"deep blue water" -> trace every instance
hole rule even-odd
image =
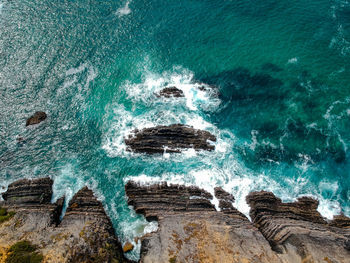
[[[341,0],[288,1],[284,0],[239,0],[231,1],[197,0],[63,1],[0,0],[0,188],[17,179],[50,176],[55,180],[54,189],[55,200],[65,193],[69,198],[84,185],[91,187],[103,202],[122,241],[131,240],[151,227],[127,206],[124,194],[124,182],[130,178],[144,182],[164,180],[177,183],[194,184],[210,191],[219,184],[236,197],[235,206],[247,215],[249,210],[244,197],[252,190],[270,190],[287,202],[301,195],[312,195],[320,199],[320,212],[329,218],[341,211],[350,216],[350,166],[349,162],[350,126],[350,2]],[[208,130],[218,137],[215,151],[195,153],[191,150],[183,154],[154,156],[127,153],[123,140],[133,129],[172,123],[182,123]],[[153,93],[168,85],[175,85],[185,92],[187,98],[171,101],[157,98]],[[39,109],[48,112],[49,119],[37,126],[25,128],[25,119]],[[196,82],[213,85],[219,93],[198,91]],[[17,137],[24,137],[25,143],[17,143]]]

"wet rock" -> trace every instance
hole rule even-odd
[[[33,114],[35,115],[33,115],[27,119],[26,124],[26,126],[38,124],[43,121],[47,118],[47,114],[46,113],[41,111],[38,111]]]
[[[180,97],[184,97],[184,95],[183,91],[175,87],[167,87],[163,89],[157,95],[157,96],[162,97],[169,98],[174,97],[178,98]]]
[[[168,185],[164,183],[147,186],[142,186],[134,182],[128,182],[125,187],[128,198],[128,204],[133,206],[136,212],[145,215],[148,220],[157,220],[159,227],[157,231],[142,237],[141,244],[141,262],[249,262],[281,262],[271,249],[269,244],[262,235],[249,221],[244,215],[232,207],[229,213],[225,212],[218,212],[210,201],[213,198],[211,194],[197,187],[188,187],[177,185]],[[217,198],[223,198],[222,200],[233,200],[232,196],[221,189],[217,188],[216,193]]]
[[[247,196],[247,201],[251,208],[250,215],[254,223],[265,237],[279,254],[279,257],[287,262],[347,262],[350,257],[349,251],[346,250],[346,243],[350,235],[350,230],[348,227],[349,219],[342,217],[337,218],[329,223],[323,218],[317,210],[318,205],[318,201],[309,197],[305,197],[299,198],[295,203],[284,203],[270,192],[263,191],[251,193]]]
[[[168,211],[175,211],[179,212],[192,211],[200,211],[204,210],[211,211],[215,211],[215,206],[209,201],[213,198],[211,194],[203,190],[193,186],[189,187],[178,185],[171,185],[169,186],[165,183],[140,187],[136,182],[129,181],[125,186],[126,195],[129,197],[128,204],[134,207],[135,211],[144,215],[149,220],[157,220],[159,215]]]
[[[126,242],[123,247],[123,252],[126,253],[132,251],[134,247],[134,245],[129,242]]]
[[[26,141],[23,137],[20,136],[16,138],[17,143],[20,145],[24,144]]]
[[[9,185],[8,190],[3,195],[5,202],[0,202],[0,206],[16,214],[5,223],[0,225],[0,251],[6,251],[7,247],[12,245],[24,238],[34,245],[39,247],[45,262],[130,262],[123,255],[122,248],[116,236],[111,222],[106,214],[100,201],[98,201],[91,190],[85,187],[75,194],[68,206],[66,213],[61,222],[60,217],[63,208],[64,198],[58,199],[56,203],[51,203],[52,195],[52,187],[53,181],[48,178],[30,180],[20,180]]]
[[[215,187],[214,190],[215,196],[219,201],[219,207],[222,211],[227,212],[233,211],[235,210],[232,205],[232,204],[235,200],[233,196],[225,191],[220,187]]]
[[[206,131],[195,129],[192,127],[179,124],[175,124],[167,126],[159,126],[151,128],[146,128],[140,131],[135,129],[134,134],[125,139],[125,142],[129,149],[127,150],[142,153],[146,153],[150,154],[167,152],[174,153],[178,153],[182,150],[192,148],[196,150],[206,150],[210,151],[215,149],[215,146],[211,142],[216,142],[216,137],[210,133]]]

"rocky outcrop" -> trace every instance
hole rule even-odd
[[[295,203],[284,203],[270,192],[263,191],[251,193],[247,196],[247,201],[251,208],[250,215],[253,222],[270,243],[281,259],[287,262],[350,262],[350,251],[348,246],[350,238],[350,219],[344,216],[338,216],[332,221],[328,222],[317,212],[318,201],[309,197],[305,197],[299,198]]]
[[[296,263],[333,262],[346,263],[350,262],[350,219],[343,215],[337,216],[331,221],[326,221],[317,211],[318,201],[308,197],[302,197],[293,203],[284,203],[270,192],[255,192],[247,195],[247,201],[251,207],[250,215],[253,221],[251,222],[233,207],[234,197],[219,187],[214,189],[215,196],[218,200],[221,211],[217,211],[211,202],[213,196],[209,193],[196,187],[188,187],[163,183],[149,186],[142,186],[134,182],[128,182],[125,187],[128,203],[133,206],[136,212],[144,215],[149,220],[157,220],[159,225],[158,231],[142,237],[141,262],[271,262]]]
[[[43,121],[47,118],[47,114],[46,113],[41,111],[38,111],[33,114],[35,115],[33,115],[27,119],[26,124],[26,126],[38,124]]]
[[[184,97],[184,95],[183,91],[175,87],[167,87],[163,89],[156,95],[159,97],[171,98],[176,97],[174,98]]]
[[[226,202],[230,202],[233,197],[221,189],[216,189],[216,196],[226,204],[224,211],[218,212],[210,201],[214,197],[209,193],[196,187],[188,187],[176,185],[159,184],[150,186],[141,186],[133,182],[128,182],[125,187],[128,202],[139,213],[145,215],[148,220],[157,220],[159,225],[158,231],[147,235],[142,238],[141,255],[141,262],[218,262],[222,263],[229,262],[281,262],[277,255],[271,249],[269,244],[263,236],[249,221],[245,216],[231,206],[228,208]]]
[[[2,194],[3,199],[9,204],[25,205],[44,204],[48,204],[51,202],[53,181],[49,178],[39,178],[41,179],[31,180],[25,179],[19,180],[13,183],[8,186],[8,190]]]
[[[116,236],[111,222],[106,214],[100,201],[97,200],[92,191],[85,187],[76,194],[69,203],[66,213],[62,220],[58,219],[62,210],[64,199],[62,198],[55,203],[51,204],[52,192],[52,180],[48,178],[31,180],[21,180],[9,185],[8,190],[2,195],[5,201],[0,203],[0,206],[15,213],[10,219],[5,222],[0,224],[0,262],[8,256],[10,246],[19,241],[26,240],[33,244],[43,256],[43,262],[128,262],[123,255],[121,246]]]
[[[216,142],[216,137],[209,132],[196,129],[192,127],[179,124],[174,124],[167,126],[159,126],[151,128],[146,128],[142,130],[136,130],[127,138],[125,138],[125,142],[128,147],[128,150],[140,153],[146,153],[150,154],[167,152],[172,153],[178,153],[182,150],[192,148],[196,150],[206,150],[210,151],[215,149],[215,147],[211,142]]]
[[[217,211],[212,202],[214,198],[212,194],[197,187],[165,184],[141,185],[131,181],[126,184],[125,189],[129,205],[133,206],[136,212],[145,216],[148,221],[158,221],[158,230],[141,238],[141,255],[140,262],[190,262],[223,262],[267,262],[296,263],[331,262],[350,263],[350,219],[343,215],[336,216],[332,221],[325,220],[317,210],[318,201],[309,197],[302,197],[292,203],[284,203],[270,192],[263,191],[250,193],[247,197],[247,201],[251,208],[250,215],[252,221],[233,207],[234,197],[218,186],[213,190],[221,211]],[[0,262],[6,262],[6,258],[15,257],[13,250],[21,244],[24,250],[30,245],[32,253],[40,262],[130,262],[123,256],[123,250],[116,236],[111,222],[101,204],[96,198],[91,190],[86,187],[77,192],[69,203],[64,217],[60,220],[64,199],[60,199],[55,203],[51,203],[52,195],[52,180],[47,178],[33,180],[23,179],[9,185],[7,190],[3,195],[4,201],[0,203]],[[124,252],[130,251],[134,245],[130,243],[125,243]]]

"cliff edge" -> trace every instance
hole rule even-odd
[[[98,262],[128,262],[123,255],[120,243],[115,235],[111,221],[106,214],[100,201],[98,201],[91,190],[85,187],[75,194],[68,206],[65,216],[60,220],[64,199],[60,199],[55,203],[51,203],[53,182],[49,177],[31,180],[19,180],[9,185],[8,189],[2,196],[5,201],[0,203],[1,209],[9,215],[0,225],[0,262]]]

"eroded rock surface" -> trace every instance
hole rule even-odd
[[[305,197],[299,198],[295,203],[284,203],[270,192],[262,191],[251,193],[247,196],[247,201],[251,208],[250,215],[252,220],[282,259],[286,262],[342,262],[346,263],[350,262],[350,252],[348,244],[350,237],[350,219],[344,216],[338,216],[332,221],[328,222],[317,212],[318,201],[309,197]]]
[[[139,213],[145,215],[148,220],[157,220],[159,225],[158,231],[147,235],[142,238],[141,261],[146,263],[153,262],[212,262],[222,263],[229,262],[281,262],[276,253],[272,251],[270,245],[259,231],[249,221],[245,216],[231,206],[224,205],[226,209],[222,212],[216,211],[210,200],[213,198],[211,194],[196,187],[188,187],[176,185],[159,184],[150,186],[141,186],[133,182],[128,182],[125,187],[128,198],[128,202]],[[218,201],[230,202],[233,197],[221,189],[217,189],[216,194],[217,198],[223,198]]]
[[[101,203],[97,200],[92,191],[85,187],[74,196],[70,202],[65,215],[61,222],[59,218],[63,205],[63,197],[53,204],[50,202],[52,197],[52,180],[48,178],[32,180],[21,180],[9,185],[8,190],[3,195],[5,201],[0,203],[0,206],[16,213],[9,220],[0,224],[0,262],[7,257],[8,248],[15,243],[21,240],[26,240],[38,247],[44,258],[43,262],[128,262],[123,255],[121,246],[115,234],[110,220],[106,214]]]
[[[156,95],[160,97],[170,98],[175,97],[175,98],[184,97],[184,94],[182,90],[177,88],[178,87],[167,87],[163,89]]]
[[[146,153],[150,154],[167,152],[174,153],[178,153],[185,149],[192,148],[196,150],[206,150],[210,151],[215,149],[215,146],[211,143],[216,141],[216,137],[210,133],[206,131],[195,129],[192,127],[180,124],[175,124],[167,126],[159,126],[151,128],[146,128],[142,130],[135,130],[132,135],[125,139],[125,142],[128,147],[128,150],[141,153]]]
[[[47,114],[46,113],[41,111],[38,111],[33,114],[35,115],[33,115],[27,119],[26,124],[26,126],[38,124],[43,121],[47,118]]]

